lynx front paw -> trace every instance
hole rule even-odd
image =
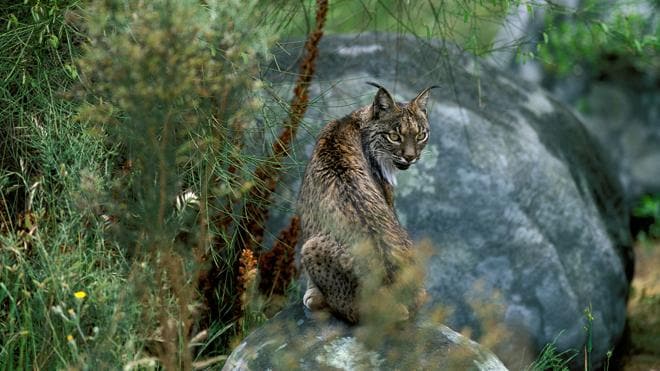
[[[304,295],[303,299],[303,303],[309,310],[313,311],[317,311],[326,308],[327,304],[323,295],[317,287],[307,289]]]

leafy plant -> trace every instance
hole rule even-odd
[[[393,0],[340,0],[332,3],[329,8],[326,32],[332,34],[341,33],[380,32],[403,33],[429,39],[438,38],[453,42],[476,55],[484,55],[492,51],[494,37],[508,11],[523,2],[519,0],[470,0],[440,1],[434,0],[405,2]],[[311,27],[310,17],[292,17],[290,24],[283,31],[286,36],[299,36],[305,34]],[[313,8],[313,0],[306,0],[294,4],[306,13]]]
[[[635,217],[646,218],[651,218],[653,221],[648,230],[648,235],[643,231],[642,239],[648,238],[655,239],[660,238],[660,195],[644,195],[638,204],[633,210],[633,214]]]
[[[82,77],[88,92],[79,120],[92,123],[98,132],[110,142],[121,143],[120,151],[130,165],[130,173],[117,183],[117,206],[109,212],[117,219],[115,236],[118,244],[145,268],[133,272],[131,278],[140,288],[142,304],[159,310],[142,312],[144,336],[155,340],[155,354],[167,368],[191,367],[193,359],[189,349],[194,323],[210,328],[216,323],[223,327],[241,317],[241,293],[251,285],[247,277],[254,268],[253,263],[240,272],[237,266],[242,251],[235,246],[243,237],[241,210],[253,189],[263,187],[251,173],[269,158],[247,146],[249,136],[261,130],[254,118],[261,105],[259,94],[262,84],[258,79],[259,63],[265,59],[274,31],[267,25],[254,29],[250,21],[269,9],[260,1],[238,2],[205,2],[190,1],[156,1],[147,3],[106,1],[89,10],[89,45],[80,63]],[[226,346],[229,338],[225,335],[222,343]],[[199,286],[202,297],[195,295]],[[193,309],[200,304],[205,310]]]
[[[542,42],[538,44],[538,56],[546,68],[560,76],[573,73],[577,67],[594,74],[607,70],[617,71],[630,65],[640,71],[655,70],[659,66],[658,51],[660,44],[660,35],[657,28],[657,17],[653,16],[657,11],[657,4],[646,2],[647,10],[634,9],[635,5],[624,2],[615,2],[613,8],[610,4],[595,0],[585,1],[578,10],[573,11],[558,7],[552,7],[548,13]],[[639,2],[638,7],[644,7],[643,2]]]

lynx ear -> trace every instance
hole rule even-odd
[[[430,90],[436,88],[440,88],[436,84],[425,89],[416,97],[411,101],[411,105],[413,105],[420,109],[425,110],[428,100],[430,92]]]
[[[390,111],[396,108],[396,105],[394,100],[390,93],[382,86],[373,82],[368,82],[366,83],[375,87],[379,88],[374,99],[373,105],[374,111],[374,116],[377,117],[382,113]]]

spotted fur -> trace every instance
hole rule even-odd
[[[301,264],[308,277],[308,287],[303,301],[308,308],[315,310],[327,307],[336,314],[352,323],[359,320],[357,300],[361,275],[369,273],[361,271],[356,262],[354,249],[362,243],[373,246],[386,272],[386,283],[392,281],[398,267],[412,245],[407,233],[399,223],[393,205],[393,187],[396,183],[395,171],[406,169],[418,160],[429,136],[429,127],[426,106],[431,86],[407,103],[396,102],[388,91],[380,85],[369,83],[379,88],[373,103],[357,110],[341,119],[329,122],[322,130],[304,176],[298,202],[298,212],[301,218],[303,238],[301,253]]]

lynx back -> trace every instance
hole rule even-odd
[[[379,263],[386,273],[383,283],[385,287],[395,279],[398,268],[408,257],[412,244],[407,233],[400,225],[393,206],[393,187],[396,183],[395,171],[406,169],[417,162],[428,140],[430,131],[426,107],[431,87],[425,89],[408,103],[396,102],[388,91],[380,85],[369,83],[379,88],[372,104],[361,108],[338,120],[331,121],[322,129],[304,176],[299,196],[297,210],[302,222],[303,244],[301,251],[301,265],[308,278],[308,286],[303,301],[305,306],[314,311],[328,307],[334,313],[350,322],[356,323],[360,318],[358,299],[361,280],[370,273],[361,267],[356,258],[356,247],[362,245],[372,246]]]

